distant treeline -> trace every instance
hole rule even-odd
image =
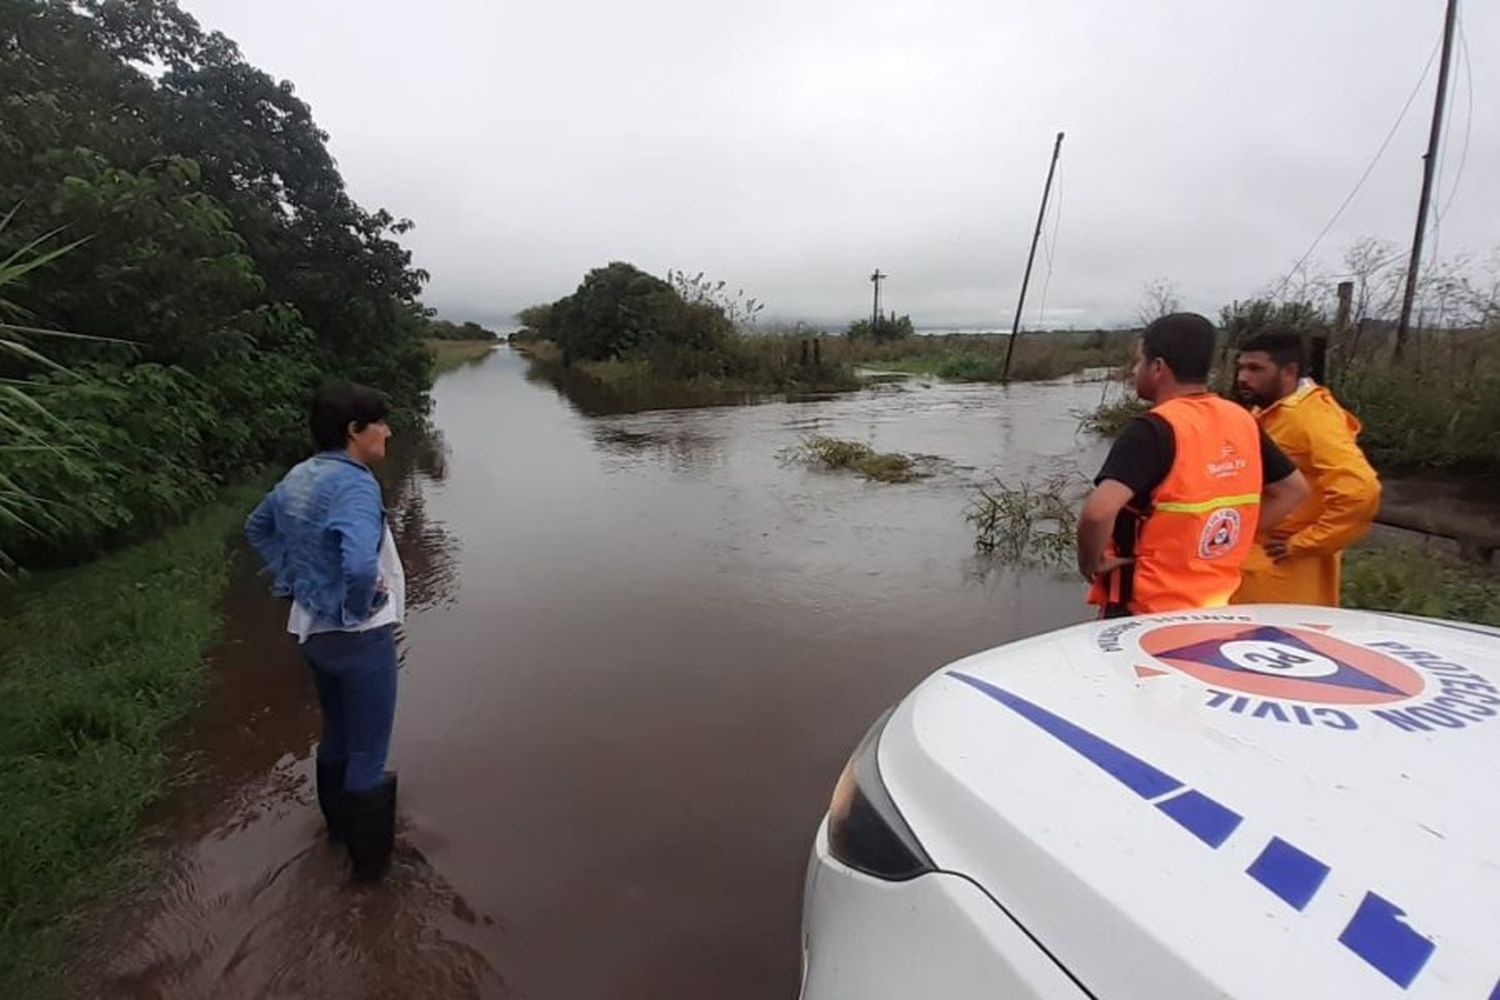
[[[431,339],[453,341],[496,341],[500,339],[497,333],[469,320],[460,324],[444,320],[430,319],[426,329],[426,336]]]

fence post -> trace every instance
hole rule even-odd
[[[1312,365],[1313,378],[1321,384],[1329,384],[1332,380],[1332,368],[1336,363],[1342,367],[1349,360],[1338,352],[1345,349],[1351,318],[1354,283],[1350,281],[1341,281],[1337,287],[1338,304],[1332,330],[1323,338],[1314,338]]]

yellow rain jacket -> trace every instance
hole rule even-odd
[[[1242,567],[1243,580],[1233,603],[1296,603],[1335,606],[1339,604],[1341,551],[1367,533],[1379,509],[1380,487],[1378,476],[1356,443],[1361,423],[1342,408],[1327,389],[1307,381],[1290,395],[1254,415],[1266,433],[1308,479],[1310,497],[1278,525],[1265,527],[1271,536],[1288,537],[1288,557],[1274,564],[1259,544],[1255,546]]]

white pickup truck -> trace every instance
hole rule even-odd
[[[850,759],[816,839],[805,886],[803,1000],[946,1000],[950,998],[1466,998],[1500,1000],[1500,629],[1335,609],[1268,605],[1094,622],[984,652],[940,669],[879,720]]]

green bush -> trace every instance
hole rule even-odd
[[[1381,471],[1448,470],[1492,471],[1500,469],[1500,373],[1485,372],[1421,374],[1407,369],[1375,369],[1358,371],[1336,382],[1335,391],[1343,404],[1360,418],[1364,428],[1358,441],[1371,460]]]
[[[1500,626],[1500,576],[1485,568],[1467,566],[1412,546],[1396,545],[1366,547],[1348,552],[1344,560],[1342,584],[1342,602],[1349,607],[1396,612]]]
[[[847,331],[847,336],[852,339],[865,339],[877,341],[900,341],[914,336],[914,327],[909,315],[897,316],[893,314],[877,316],[874,321],[862,319],[851,323]]]
[[[942,361],[935,372],[939,377],[947,380],[976,382],[1001,380],[1003,370],[1003,359],[998,357],[984,358],[969,354],[958,354]]]
[[[0,226],[0,262],[11,263],[0,300],[1,341],[22,347],[0,353],[0,434],[6,464],[0,482],[0,553],[19,552],[31,568],[76,560],[176,521],[230,479],[306,451],[303,410],[311,388],[323,377],[347,378],[374,386],[390,396],[397,420],[412,424],[426,412],[433,363],[424,345],[434,321],[413,301],[425,277],[397,241],[411,223],[361,208],[349,195],[310,112],[291,87],[248,65],[230,40],[204,31],[172,1],[104,3],[16,0],[0,16],[0,51],[23,55],[0,60],[5,109],[0,138],[0,211],[15,207]],[[20,327],[88,335],[87,339],[42,339]],[[66,239],[73,246],[61,256],[44,249]]]

